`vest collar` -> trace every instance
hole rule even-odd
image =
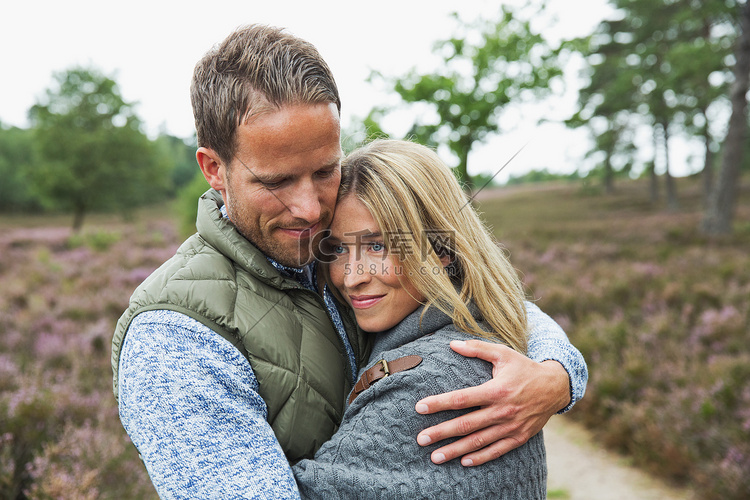
[[[294,279],[302,284],[307,288],[314,289],[313,285],[307,285],[306,282],[311,284],[315,282],[315,273],[314,262],[301,268],[297,268],[283,265],[268,255],[265,255],[266,258],[283,276]],[[226,205],[221,204],[219,208],[222,215],[225,219],[229,220]]]
[[[223,215],[221,209],[224,203],[220,193],[210,188],[199,200],[199,205],[196,226],[198,233],[212,246],[225,256],[262,281],[280,288],[297,288],[301,286],[294,278],[284,276],[267,258],[258,248],[238,232],[234,225]]]

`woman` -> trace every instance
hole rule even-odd
[[[475,213],[449,168],[428,148],[404,141],[381,140],[372,143],[349,155],[342,166],[342,182],[326,251],[331,258],[324,271],[335,297],[352,307],[360,328],[375,335],[371,358],[351,396],[340,430],[317,453],[314,460],[303,460],[293,467],[303,498],[546,498],[546,462],[542,433],[499,459],[477,467],[464,467],[457,461],[435,466],[413,437],[421,430],[449,417],[442,415],[419,415],[413,410],[417,401],[429,395],[480,384],[491,377],[491,364],[456,354],[449,347],[450,341],[479,337],[496,340],[524,353],[526,349],[527,313],[522,286],[512,266]]]

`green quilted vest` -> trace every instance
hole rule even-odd
[[[321,297],[293,280],[282,276],[256,247],[247,241],[220,212],[222,201],[218,192],[210,190],[200,198],[196,234],[187,239],[173,256],[140,285],[132,295],[129,308],[119,320],[113,340],[112,359],[114,394],[118,397],[118,371],[120,350],[129,324],[136,315],[144,311],[165,309],[187,314],[233,343],[250,362],[259,384],[259,393],[268,406],[268,420],[289,460],[293,462],[313,455],[320,445],[334,433],[342,417],[345,398],[351,388],[351,375],[344,347],[333,326]],[[358,360],[366,359],[365,342],[350,333],[349,338]],[[349,333],[357,331],[351,317],[341,314]]]

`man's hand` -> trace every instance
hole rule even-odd
[[[442,411],[480,407],[475,411],[423,430],[417,437],[418,443],[423,446],[456,436],[466,436],[431,453],[432,462],[439,464],[463,455],[461,462],[464,466],[480,465],[497,458],[523,444],[540,431],[552,415],[568,405],[570,401],[569,377],[562,365],[555,361],[536,362],[505,346],[477,340],[464,341],[453,341],[450,345],[453,350],[467,357],[477,357],[493,364],[493,379],[479,386],[428,397],[416,403],[416,411],[424,415]]]

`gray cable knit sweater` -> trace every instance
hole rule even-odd
[[[434,465],[428,458],[437,445],[422,447],[416,443],[416,436],[423,429],[459,415],[464,412],[445,412],[433,415],[418,415],[414,409],[417,401],[427,396],[481,384],[492,378],[491,365],[479,359],[462,357],[449,348],[450,340],[467,340],[475,337],[455,329],[450,317],[431,307],[420,322],[420,308],[391,330],[377,334],[367,369],[382,359],[391,360],[416,353],[424,359],[416,368],[394,374],[379,381],[359,395],[347,409],[340,428],[333,437],[320,448],[313,460],[303,460],[293,467],[302,497],[310,499],[449,499],[492,498],[512,500],[546,498],[546,458],[542,432],[533,437],[524,445],[487,464],[475,467],[463,467],[457,459],[442,465]]]

